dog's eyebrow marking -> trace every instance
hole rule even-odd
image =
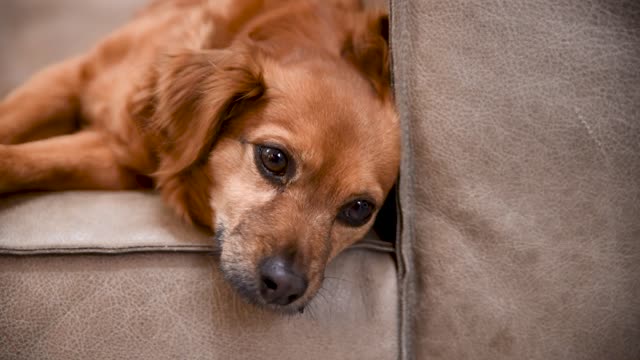
[[[287,129],[285,127],[273,124],[269,124],[258,128],[251,137],[252,138],[251,142],[255,143],[256,142],[275,141],[283,145],[287,145],[286,139],[291,139],[294,135]]]

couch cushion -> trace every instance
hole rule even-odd
[[[329,265],[323,288],[304,314],[290,317],[261,310],[242,301],[221,277],[208,234],[185,224],[164,207],[156,194],[137,192],[62,192],[18,195],[0,200],[0,358],[5,359],[139,359],[172,359],[184,357],[196,359],[245,359],[268,358],[295,359],[388,359],[398,357],[397,284],[393,248],[370,233],[363,242],[343,253]]]
[[[111,252],[157,250],[212,251],[213,242],[207,233],[185,223],[163,205],[158,195],[151,192],[78,192],[37,193],[11,196],[0,201],[0,253],[27,254],[65,252]]]
[[[397,295],[395,266],[390,254],[360,250],[347,250],[329,266],[325,287],[302,315],[285,316],[261,310],[245,303],[222,280],[214,258],[205,254],[183,252],[107,255],[80,255],[0,256],[0,359],[181,359],[393,359],[397,357]]]
[[[640,1],[511,1],[407,0],[392,3],[392,38],[396,93],[404,129],[404,148],[400,194],[404,222],[401,252],[410,270],[405,280],[405,337],[413,339],[406,345],[408,359],[640,359]]]

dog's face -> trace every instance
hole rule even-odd
[[[221,134],[210,155],[207,166],[212,182],[210,194],[214,225],[221,252],[221,267],[226,277],[242,294],[259,304],[289,307],[294,310],[303,306],[321,286],[325,266],[335,255],[365,235],[371,226],[376,212],[381,206],[396,177],[399,159],[398,126],[396,116],[390,103],[382,102],[367,82],[345,66],[342,72],[336,64],[304,63],[283,67],[276,64],[264,69],[265,90],[262,100],[229,122]]]
[[[173,56],[166,70],[160,73],[156,117],[146,128],[160,148],[159,184],[167,200],[187,216],[212,228],[220,251],[220,266],[226,279],[249,301],[280,311],[289,312],[302,310],[322,285],[324,270],[328,262],[344,249],[363,237],[371,227],[375,216],[397,176],[400,152],[398,124],[388,86],[385,50],[380,59],[358,59],[358,49],[345,57],[296,54],[276,59],[261,52],[219,50]]]

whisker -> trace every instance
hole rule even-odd
[[[318,295],[318,299],[322,299],[325,303],[325,304],[329,305],[330,302],[329,301],[323,292],[324,289],[322,288],[320,288],[316,294],[317,297]]]

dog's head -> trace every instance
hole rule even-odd
[[[223,50],[188,51],[171,57],[158,74],[154,114],[144,130],[158,149],[159,164],[157,180],[166,200],[187,218],[213,228],[220,251],[220,265],[226,279],[249,301],[286,312],[302,309],[321,286],[325,267],[332,258],[366,234],[396,178],[399,164],[399,126],[390,92],[387,48],[383,28],[387,17],[364,15],[359,20],[362,26],[345,32],[343,38],[335,37],[341,46],[335,50],[305,48],[287,52],[269,45],[270,38],[256,29],[243,41]]]

